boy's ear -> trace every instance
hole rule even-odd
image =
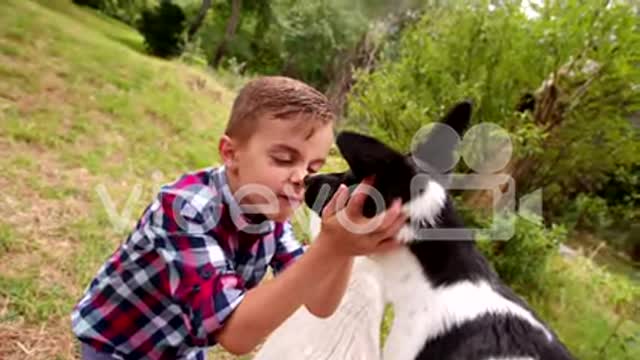
[[[232,139],[228,135],[224,135],[219,139],[218,149],[220,158],[225,166],[227,168],[231,170],[235,167],[235,145]]]
[[[446,173],[452,169],[455,165],[456,160],[454,154],[460,143],[464,132],[470,123],[472,110],[472,105],[471,101],[462,101],[451,108],[447,114],[442,118],[441,122],[434,124],[425,138],[415,145],[412,152],[412,156],[416,159],[426,163],[435,170],[441,173]]]
[[[398,152],[394,150],[377,140],[371,137],[348,131],[345,131],[338,134],[336,141],[338,147],[342,155],[349,165],[352,172],[358,178],[363,178],[384,171],[387,166],[397,161],[404,161],[404,157]]]

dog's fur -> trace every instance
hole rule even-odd
[[[318,199],[329,199],[341,184],[354,186],[367,176],[375,175],[374,187],[388,205],[396,197],[401,198],[411,221],[401,230],[399,236],[407,245],[388,254],[372,257],[383,269],[385,296],[394,306],[394,321],[384,349],[384,360],[515,359],[573,359],[569,352],[552,331],[534,313],[527,304],[503,284],[473,243],[471,232],[466,240],[416,240],[417,231],[426,228],[455,228],[465,235],[464,225],[443,185],[447,177],[435,171],[424,171],[425,166],[442,169],[443,164],[451,164],[456,144],[444,140],[438,129],[414,150],[413,156],[401,154],[370,137],[349,132],[338,134],[337,145],[351,169],[347,172],[316,175],[307,179],[306,204],[319,214],[327,202]],[[462,102],[454,107],[442,121],[461,135],[471,118],[471,102]],[[369,218],[379,212],[372,198],[368,198],[362,210]],[[421,180],[421,191],[414,191],[415,179]]]

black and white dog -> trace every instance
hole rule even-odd
[[[374,187],[388,205],[396,197],[401,198],[411,221],[398,235],[407,245],[384,255],[377,255],[373,259],[382,267],[386,299],[394,305],[394,321],[383,351],[384,360],[469,359],[490,360],[573,359],[569,352],[556,336],[513,291],[503,284],[471,239],[440,240],[418,239],[415,235],[422,229],[465,228],[442,182],[442,177],[424,170],[424,164],[418,165],[414,156],[401,154],[370,137],[350,132],[341,132],[337,139],[338,148],[350,167],[347,172],[314,175],[306,180],[306,204],[319,214],[327,201],[318,204],[318,198],[329,199],[340,184],[355,185],[368,176],[375,175]],[[415,149],[427,164],[447,162],[455,150],[456,144],[444,141],[435,132]],[[443,122],[461,134],[468,125],[471,117],[471,103],[462,101],[449,111]],[[366,216],[372,216],[377,212],[374,200],[369,197],[363,209]],[[416,178],[421,186],[419,192],[415,190]],[[439,154],[437,159],[429,158],[433,152]]]

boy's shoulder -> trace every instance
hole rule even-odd
[[[265,221],[259,224],[255,224],[244,213],[237,202],[229,187],[224,166],[208,167],[183,173],[173,181],[162,186],[157,196],[155,208],[161,208],[164,219],[175,225],[180,229],[190,232],[208,232],[215,229],[224,229],[223,233],[242,231],[259,235],[265,235],[272,232],[277,237],[282,234],[288,222],[282,223],[271,221]]]
[[[216,202],[222,202],[223,193],[228,189],[223,165],[222,167],[208,167],[184,173],[174,180],[161,186],[158,193],[159,199],[163,201],[171,200],[172,201],[179,200],[193,206],[200,208],[212,201],[217,200]]]
[[[161,186],[161,192],[167,192],[171,193],[171,190],[194,190],[203,186],[217,188],[225,184],[220,181],[224,172],[224,167],[220,166],[221,167],[207,167],[182,173],[172,181]]]

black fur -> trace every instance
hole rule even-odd
[[[426,175],[435,181],[443,181],[445,175],[440,171],[451,159],[457,143],[440,139],[442,133],[437,129],[416,148],[414,154],[402,155],[374,139],[366,136],[348,132],[341,133],[337,140],[338,147],[351,169],[342,173],[322,174],[311,177],[305,181],[307,188],[305,198],[306,204],[319,213],[341,183],[354,187],[367,176],[375,176],[374,186],[388,204],[396,197],[402,198],[403,202],[408,202],[412,196],[409,184],[416,175]],[[544,333],[525,320],[509,315],[485,315],[467,322],[434,339],[426,341],[416,360],[485,359],[491,357],[529,357],[537,359],[573,359],[568,351],[551,330],[547,329],[554,337],[550,342]],[[444,240],[411,242],[408,246],[420,263],[425,277],[435,287],[451,285],[463,281],[486,281],[497,293],[526,309],[542,324],[527,304],[502,282],[472,241],[474,235],[468,232],[468,240]],[[442,121],[461,135],[468,125],[471,113],[471,102],[458,103]],[[449,197],[439,217],[438,228],[464,228],[464,223],[457,213]],[[385,209],[377,209],[370,198],[363,210],[365,216],[372,216]],[[329,187],[329,192],[319,204],[316,200],[322,186]],[[434,160],[431,156],[436,156],[440,160]]]
[[[445,334],[427,342],[416,358],[420,360],[432,359],[445,360],[457,360],[498,358],[502,357],[508,359],[520,357],[529,357],[544,360],[562,360],[571,359],[570,355],[560,343],[548,341],[546,335],[540,329],[532,328],[531,324],[525,320],[513,316],[495,315],[485,315],[452,329]]]

